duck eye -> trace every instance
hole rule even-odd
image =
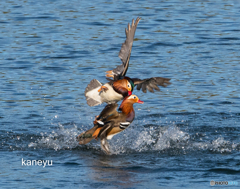
[[[130,85],[128,84],[129,89],[130,87]]]
[[[132,97],[135,99],[136,97],[137,96]]]

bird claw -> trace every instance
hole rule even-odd
[[[112,70],[108,71],[106,71],[107,75],[106,73],[106,77],[110,77],[114,78],[114,74]]]
[[[103,91],[105,92],[109,89],[108,88],[104,86],[100,86],[102,87],[98,90],[99,93]]]

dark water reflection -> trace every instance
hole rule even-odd
[[[0,126],[0,140],[2,156],[0,157],[1,187],[46,188],[63,187],[68,186],[82,188],[153,188],[180,187],[193,188],[197,186],[205,188],[210,186],[210,180],[223,181],[238,181],[240,143],[239,139],[240,99],[239,75],[240,43],[239,30],[240,16],[240,4],[237,0],[201,1],[196,0],[190,1],[118,1],[54,1],[50,0],[36,1],[7,0],[0,3],[2,8],[0,14]],[[94,78],[106,83],[104,72],[121,63],[117,53],[125,39],[124,30],[130,20],[139,16],[142,17],[135,36],[128,75],[141,78],[157,76],[172,78],[172,85],[153,94],[144,94],[138,91],[133,92],[144,101],[144,105],[136,105],[136,119],[128,130],[115,138],[110,142],[114,155],[108,157],[102,154],[97,141],[84,147],[79,147],[75,139],[76,134],[91,127],[94,117],[103,107],[89,108],[85,102],[84,91],[90,80]],[[53,167],[21,166],[21,158],[30,159],[53,159]]]

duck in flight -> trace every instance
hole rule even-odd
[[[97,80],[93,79],[88,85],[85,90],[85,95],[87,102],[88,106],[96,106],[101,104],[105,102],[109,104],[118,102],[119,101],[132,94],[132,92],[135,86],[137,87],[137,90],[142,90],[146,94],[147,90],[153,93],[155,90],[160,91],[159,86],[165,87],[170,84],[170,79],[166,78],[159,77],[155,77],[144,79],[132,78],[125,76],[127,72],[129,66],[129,62],[132,48],[134,37],[137,26],[141,18],[138,17],[135,22],[132,19],[132,25],[128,24],[128,27],[125,31],[126,35],[126,40],[122,45],[121,49],[119,53],[119,57],[123,63],[114,69],[106,72],[106,75],[108,82],[103,85]]]
[[[119,107],[119,113],[117,110],[118,105],[115,103],[109,104],[105,106],[105,107],[100,114],[95,120],[93,123],[94,123],[94,127],[87,131],[80,134],[77,138],[77,139],[81,145],[89,143],[92,139],[100,139],[101,141],[101,147],[103,151],[107,154],[110,154],[109,146],[107,140],[109,140],[115,135],[121,132],[127,128],[135,118],[135,112],[133,106],[134,103],[138,103],[143,104],[143,100],[142,102],[136,95],[132,95],[125,97],[120,106]]]

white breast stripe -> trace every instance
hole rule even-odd
[[[120,129],[126,129],[130,124],[130,122],[124,122],[120,123],[120,127],[119,125]]]
[[[105,124],[101,121],[99,120],[96,122],[100,124],[100,125],[104,125]]]
[[[122,122],[119,124],[124,125],[128,125],[126,126],[130,125],[130,122]]]

